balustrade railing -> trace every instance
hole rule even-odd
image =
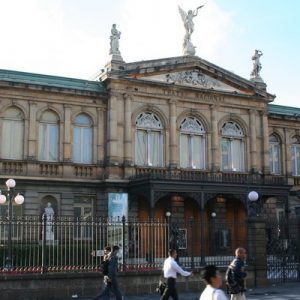
[[[253,174],[237,172],[210,172],[203,170],[173,169],[164,168],[136,167],[135,174],[130,178],[133,180],[145,179],[170,180],[197,181],[206,182],[226,183],[249,184],[264,184],[268,185],[277,184],[287,184],[287,179],[285,176],[257,174]]]

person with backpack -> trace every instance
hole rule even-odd
[[[225,294],[220,288],[222,284],[222,278],[216,266],[212,265],[208,265],[204,268],[204,272],[202,276],[203,279],[206,283],[206,287],[202,293],[200,297],[200,300],[208,300],[206,299],[213,300],[228,300],[228,299]]]
[[[236,256],[227,269],[225,277],[228,293],[232,295],[231,296],[230,300],[246,300],[245,291],[246,291],[245,286],[245,279],[247,275],[245,271],[245,262],[247,254],[245,249],[240,247],[236,249],[235,254]]]
[[[111,251],[111,247],[107,246],[106,248],[105,246],[103,260],[101,264],[101,268],[103,276],[103,287],[102,291],[93,298],[93,300],[98,300],[102,299],[105,300],[109,300],[110,298],[109,294],[111,287],[111,283],[108,276],[109,262]]]

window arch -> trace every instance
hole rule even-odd
[[[59,121],[58,117],[53,111],[48,110],[43,113],[39,123],[39,149],[38,154],[39,160],[48,161],[58,161],[59,137],[59,126],[58,121]]]
[[[300,176],[300,138],[298,137],[294,137],[292,141],[291,149],[291,153],[292,171],[292,175],[295,176]]]
[[[154,114],[150,112],[143,112],[137,117],[136,122],[136,135],[135,156],[135,160],[137,165],[144,166],[163,166],[163,127],[161,122],[159,118]]]
[[[90,117],[85,114],[79,114],[75,119],[74,123],[73,146],[73,161],[79,163],[91,163],[92,161],[92,121]]]
[[[223,171],[239,171],[241,172],[245,171],[245,154],[244,135],[243,131],[237,123],[233,121],[228,121],[222,126],[221,131],[221,167]]]
[[[4,113],[2,120],[2,133],[1,154],[2,158],[11,159],[23,159],[24,139],[24,114],[19,108],[15,107],[9,107]]]
[[[270,173],[273,174],[280,174],[281,172],[281,166],[280,162],[281,158],[280,145],[280,141],[278,137],[274,134],[272,134],[269,138],[269,153]]]
[[[205,131],[203,126],[201,122],[197,118],[191,117],[186,117],[182,122],[180,126],[180,166],[184,168],[203,169],[205,168]]]

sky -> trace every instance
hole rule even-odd
[[[196,49],[196,55],[210,62],[249,80],[253,64],[251,58],[256,48],[264,53],[260,60],[262,65],[261,76],[267,85],[267,92],[277,95],[273,104],[300,107],[300,74],[300,1],[296,0],[152,0],[6,0],[0,0],[0,69],[4,69],[85,79],[93,79],[100,70],[104,68],[108,60],[110,30],[113,24],[117,24],[117,29],[121,31],[120,48],[121,54],[125,62],[130,62],[178,56],[182,56],[182,45],[184,34],[184,28],[178,9],[178,4],[185,12],[204,4],[194,19],[195,28],[191,40]]]

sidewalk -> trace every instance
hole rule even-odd
[[[263,299],[282,300],[300,299],[300,284],[298,281],[293,283],[289,283],[274,285],[262,288],[257,288],[249,289],[246,294],[247,300],[259,300]],[[159,300],[160,297],[158,293],[153,294],[135,296],[129,295],[125,295],[124,300]],[[179,293],[179,300],[198,300],[200,296],[200,291],[191,293],[188,292],[184,293]],[[83,300],[89,300],[93,298],[85,297],[80,297],[76,299]],[[112,296],[111,299],[115,299]]]
[[[289,283],[277,285],[273,285],[268,287],[260,288],[254,288],[249,290],[246,294],[247,300],[259,300],[263,299],[282,300],[300,299],[300,285],[299,281],[294,283]],[[127,300],[159,300],[159,294],[151,294],[153,295],[133,296],[128,296],[123,299]],[[179,293],[179,300],[198,300],[200,296],[200,290],[199,293]]]

